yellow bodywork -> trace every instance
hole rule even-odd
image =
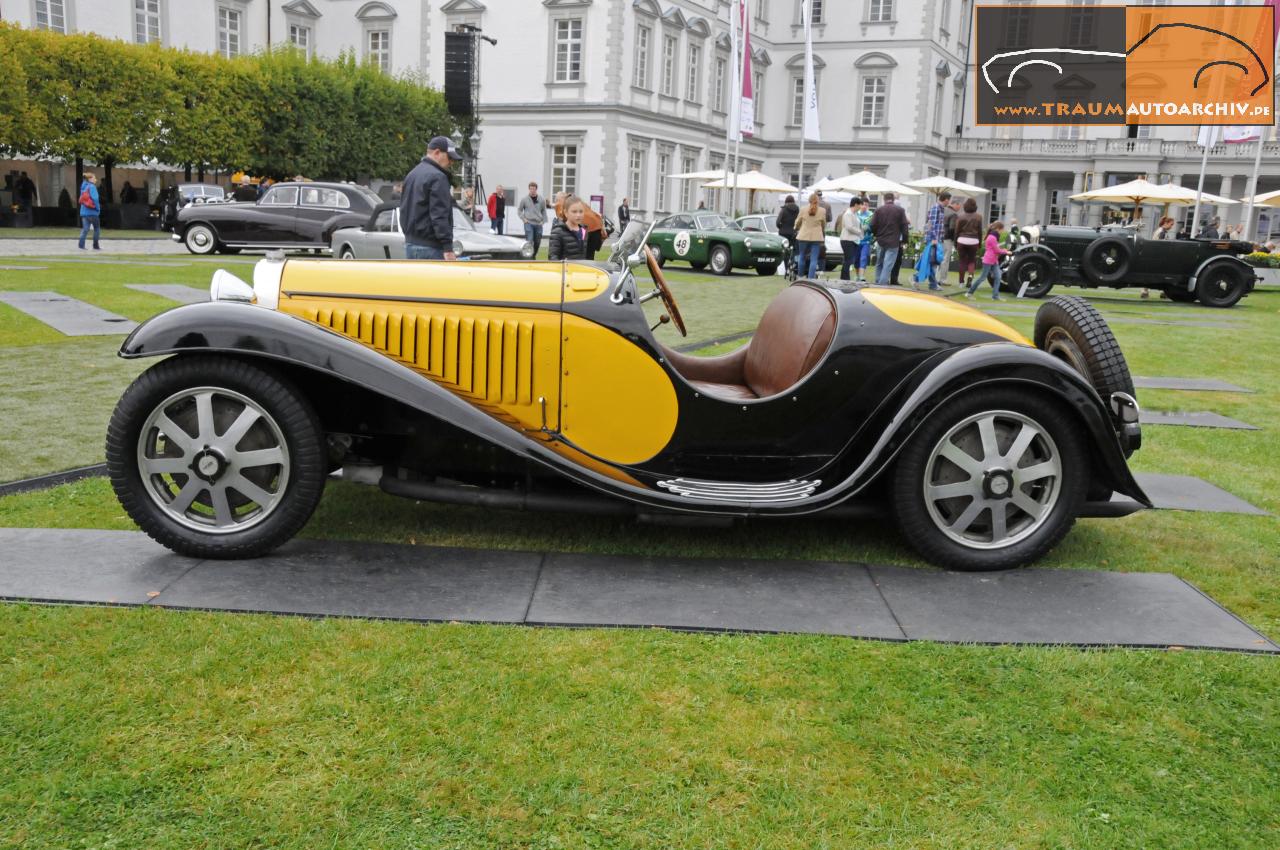
[[[865,288],[862,293],[869,303],[896,321],[912,325],[963,328],[989,333],[1019,344],[1031,346],[1031,341],[1004,323],[970,306],[920,292]]]
[[[621,335],[599,324],[561,312],[561,303],[589,300],[608,290],[609,274],[597,268],[559,263],[429,263],[289,261],[283,271],[278,309],[336,331],[406,365],[505,424],[540,440],[553,441],[558,432],[586,453],[612,463],[626,464],[646,460],[661,451],[675,430],[678,403],[669,378],[655,360]]]

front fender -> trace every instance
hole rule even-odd
[[[1052,263],[1055,274],[1060,270],[1060,263],[1058,255],[1050,248],[1042,244],[1032,244],[1024,245],[1016,249],[1010,257],[1010,261],[1019,256],[1033,254],[1043,256]]]

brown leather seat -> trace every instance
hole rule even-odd
[[[836,318],[835,305],[827,293],[812,285],[796,284],[787,288],[770,302],[751,341],[736,351],[717,357],[698,357],[681,354],[663,347],[663,351],[673,368],[701,392],[714,397],[735,401],[763,398],[784,392],[802,380],[819,362],[827,351],[834,333]]]

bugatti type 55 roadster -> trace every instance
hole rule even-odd
[[[685,330],[675,298],[646,244],[645,226],[633,222],[605,262],[444,263],[265,259],[255,267],[252,286],[221,270],[214,274],[211,302],[179,307],[148,320],[128,337],[119,353],[126,358],[165,356],[124,392],[110,423],[106,449],[112,484],[125,509],[144,531],[175,551],[198,557],[245,557],[267,552],[294,535],[312,514],[328,477],[339,470],[396,494],[427,500],[569,512],[769,518],[893,511],[907,541],[932,563],[958,569],[996,569],[1032,562],[1061,540],[1079,515],[1118,516],[1148,503],[1125,460],[1139,445],[1138,411],[1124,358],[1101,317],[1079,298],[1053,298],[1039,309],[1034,344],[1001,322],[966,306],[920,293],[799,281],[773,298],[748,344],[724,356],[700,357],[674,351],[654,338],[642,304],[660,298],[663,321]],[[847,523],[814,523],[814,534],[850,534]]]

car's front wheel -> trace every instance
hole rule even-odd
[[[288,540],[307,522],[322,495],[327,467],[321,428],[312,407],[288,381],[260,367],[234,359],[205,356],[182,356],[163,361],[139,376],[120,399],[110,421],[106,445],[107,465],[115,495],[134,522],[156,541],[178,553],[198,558],[243,558],[265,554]]]
[[[1229,263],[1219,262],[1208,269],[1198,277],[1196,285],[1197,296],[1202,305],[1218,308],[1227,308],[1235,305],[1245,295],[1246,281],[1242,271]]]
[[[1035,561],[1059,543],[1074,523],[1089,484],[1090,461],[1072,417],[1057,403],[1039,394],[1002,387],[968,393],[945,404],[926,421],[898,459],[893,476],[893,500],[898,523],[904,537],[930,562],[949,569],[980,571],[1017,567]]]
[[[1054,268],[1048,258],[1034,254],[1025,254],[1013,258],[1010,262],[1004,282],[1003,289],[1030,298],[1044,298],[1054,286]]]
[[[718,275],[726,275],[730,273],[732,269],[732,262],[731,253],[728,247],[721,244],[713,246],[709,256],[709,261],[712,272]]]
[[[346,245],[344,244],[340,250],[339,255],[339,259],[346,260],[355,260],[355,255],[350,245]]]
[[[198,255],[208,255],[216,251],[218,247],[218,241],[213,230],[209,225],[198,223],[189,227],[184,235],[184,244],[190,253]]]
[[[648,248],[659,268],[664,267],[666,260],[660,245],[650,244]]]

